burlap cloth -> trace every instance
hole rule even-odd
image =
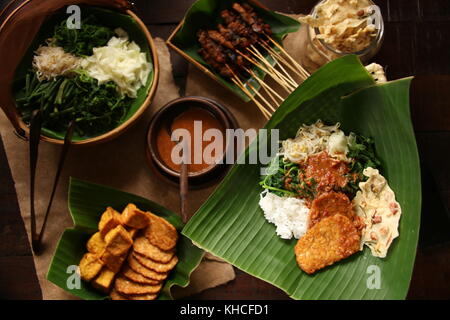
[[[175,212],[179,211],[178,188],[169,184],[162,184],[150,171],[145,160],[145,135],[148,124],[153,114],[166,103],[179,96],[179,88],[174,84],[169,52],[163,40],[156,37],[155,42],[158,52],[160,71],[159,85],[153,103],[137,124],[115,140],[91,147],[75,148],[70,150],[67,160],[53,204],[44,238],[45,249],[41,255],[33,257],[44,299],[73,299],[75,298],[44,278],[57,243],[64,229],[73,225],[67,207],[68,180],[70,176],[105,185],[148,198]],[[186,86],[186,95],[196,95],[208,97],[216,100],[232,111],[242,129],[263,127],[266,121],[253,103],[245,103],[195,68],[190,65]],[[30,225],[29,210],[29,180],[28,143],[17,138],[4,114],[0,112],[0,131],[15,184],[20,209],[28,234]],[[232,266],[211,255],[207,254],[199,267],[192,273],[190,285],[186,288],[173,288],[174,296],[179,298],[188,296],[233,280],[235,276]],[[43,212],[47,206],[61,147],[41,142],[36,181],[36,209],[38,216],[38,228],[41,224]],[[284,47],[296,60],[305,40],[304,30],[299,31],[285,38]],[[215,186],[202,189],[189,191],[189,212],[194,213],[211,193]]]

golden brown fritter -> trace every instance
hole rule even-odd
[[[301,269],[307,273],[311,274],[342,259],[346,258],[360,250],[360,242],[361,234],[355,226],[352,220],[345,216],[338,214],[323,219],[312,227],[307,232],[297,243],[295,247],[295,253],[297,262]]]
[[[161,283],[156,285],[142,284],[131,281],[124,277],[120,276],[115,279],[114,288],[119,294],[126,295],[132,295],[155,294],[159,293],[159,292],[162,287]]]
[[[153,214],[149,212],[147,212],[150,222],[148,226],[145,231],[145,235],[152,244],[160,249],[164,251],[169,251],[175,248],[178,238],[178,233],[176,229],[173,225],[163,218]]]
[[[134,242],[133,247],[134,251],[154,261],[164,263],[168,263],[173,257],[175,253],[175,250],[168,251],[164,251],[155,246],[145,237],[138,237]]]
[[[355,215],[353,209],[352,205],[348,197],[343,193],[332,192],[328,192],[320,195],[313,201],[311,205],[311,209],[309,215],[309,223],[308,228],[312,227],[324,218],[334,215],[339,214],[349,217],[352,221]]]

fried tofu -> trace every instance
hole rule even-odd
[[[360,247],[361,234],[352,221],[345,215],[337,214],[321,220],[311,228],[307,232],[297,243],[295,247],[295,253],[297,262],[300,268],[307,273],[311,274],[321,269],[345,258],[359,251]]]
[[[137,208],[135,204],[129,203],[123,211],[121,217],[121,221],[124,225],[137,229],[142,229],[148,226],[149,222],[149,218],[145,212]]]
[[[99,231],[102,237],[105,237],[108,232],[113,229],[117,226],[121,224],[120,214],[112,208],[108,206],[106,210],[102,215],[98,225]]]
[[[100,254],[105,248],[106,244],[103,238],[100,233],[101,232],[97,232],[91,236],[87,243],[87,248],[88,252],[96,254]]]
[[[101,255],[100,258],[101,260],[107,268],[116,273],[119,272],[125,259],[126,259],[126,254],[119,256],[113,254],[107,250],[105,249]]]
[[[128,232],[131,238],[133,239],[137,236],[138,230],[133,228],[127,227],[126,228],[126,229]]]
[[[81,260],[79,264],[80,275],[83,280],[88,281],[92,280],[99,273],[103,266],[103,262],[99,259],[98,255],[91,253],[86,253]]]
[[[99,275],[91,282],[94,287],[101,291],[105,293],[109,292],[113,282],[116,273],[112,271],[107,268],[103,268]]]
[[[120,256],[126,254],[133,243],[133,240],[127,230],[123,226],[119,225],[110,231],[109,231],[105,237],[105,250],[109,251],[112,255]]]

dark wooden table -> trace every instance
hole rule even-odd
[[[422,220],[419,246],[408,298],[413,299],[450,299],[450,228],[448,208],[450,204],[450,169],[448,153],[450,146],[450,38],[448,34],[450,27],[450,0],[376,0],[382,11],[385,21],[385,40],[382,48],[374,60],[387,67],[388,78],[395,79],[411,75],[415,76],[411,91],[411,110],[422,164],[423,192]],[[35,273],[34,265],[23,222],[20,216],[14,186],[1,140],[0,143],[0,298],[9,299],[41,299],[42,297]],[[181,19],[193,0],[173,0],[155,1],[135,0],[137,12],[148,26],[153,35],[166,38]],[[193,297],[197,299],[288,299],[287,295],[280,290],[237,269],[236,279],[230,283],[204,292]],[[261,0],[271,9],[289,13],[308,13],[316,1],[310,0]],[[173,53],[174,77],[182,89],[184,87],[187,65],[181,57]],[[8,1],[0,0],[1,8]]]

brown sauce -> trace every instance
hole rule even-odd
[[[210,112],[198,107],[193,107],[188,109],[177,117],[174,120],[172,124],[172,132],[182,128],[188,130],[191,138],[188,142],[188,148],[190,151],[191,156],[190,163],[187,167],[189,173],[196,173],[204,171],[215,165],[212,163],[207,163],[203,157],[203,151],[209,144],[213,143],[215,138],[210,141],[197,140],[194,136],[194,121],[201,121],[202,123],[201,138],[207,129],[217,129],[221,131],[223,138],[223,150],[225,150],[225,128]],[[157,134],[157,148],[160,158],[168,167],[177,172],[181,172],[181,165],[176,163],[172,159],[172,151],[178,142],[172,140],[163,124]],[[213,159],[218,160],[222,157],[222,154],[218,154],[214,151],[212,154]],[[195,148],[194,144],[194,140],[201,141],[201,148]],[[202,160],[200,163],[195,163],[196,151],[197,153],[197,158]],[[201,154],[199,154],[198,150],[201,150]]]
[[[319,193],[333,190],[336,187],[343,187],[347,184],[348,180],[345,176],[349,171],[348,165],[345,162],[334,159],[327,154],[325,151],[316,155],[310,156],[307,161],[305,169],[305,174],[307,179],[313,178],[317,183],[317,190]]]

